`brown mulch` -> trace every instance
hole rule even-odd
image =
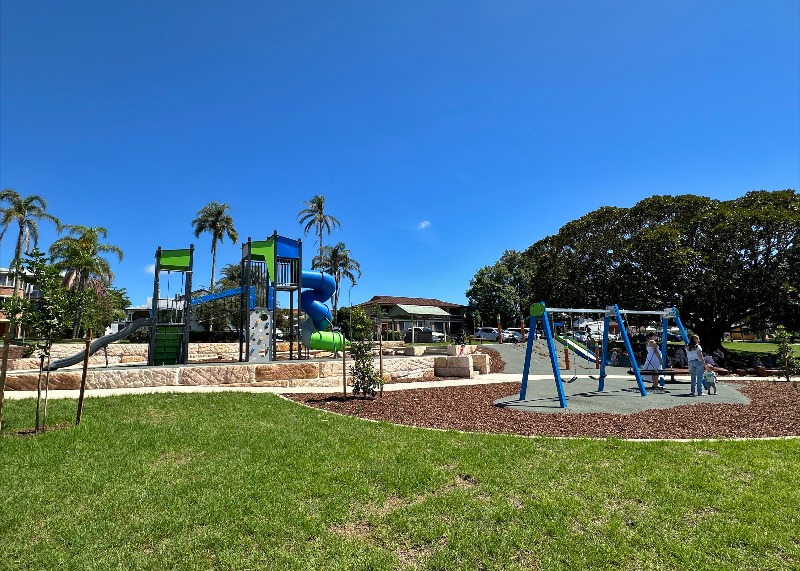
[[[313,407],[356,417],[405,425],[450,430],[535,436],[623,438],[634,439],[734,438],[800,436],[800,388],[785,382],[751,381],[741,383],[740,391],[750,400],[749,404],[717,404],[710,402],[683,405],[668,409],[650,410],[626,415],[603,413],[533,413],[493,406],[495,400],[519,392],[519,383],[509,383],[416,389],[385,392],[382,397],[370,400],[313,394],[286,394],[287,398]]]
[[[487,354],[489,358],[490,373],[502,373],[505,369],[505,363],[500,356],[500,354],[495,350],[487,347],[479,346],[475,352],[478,353]]]

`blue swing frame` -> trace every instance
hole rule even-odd
[[[547,311],[582,312],[604,313],[604,323],[598,387],[598,392],[604,391],[604,380],[606,376],[606,358],[608,346],[608,335],[611,317],[614,317],[620,325],[620,331],[624,345],[630,358],[631,366],[641,396],[647,396],[647,391],[643,382],[640,369],[636,361],[622,315],[627,314],[659,315],[662,319],[662,355],[666,357],[669,319],[674,319],[684,341],[688,344],[688,337],[675,307],[666,308],[662,311],[648,311],[620,310],[617,304],[608,306],[603,310],[571,309],[547,308],[543,301],[531,305],[530,310],[529,333],[527,340],[519,400],[525,400],[533,348],[536,336],[536,327],[541,318],[548,348],[555,382],[561,408],[567,408],[567,402],[560,373],[554,340]]]

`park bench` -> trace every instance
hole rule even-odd
[[[675,375],[689,375],[689,369],[677,368],[672,368],[670,369],[640,369],[641,376],[650,376],[655,375],[662,376],[669,376],[671,382],[675,383]],[[633,370],[629,370],[629,374],[633,374]]]

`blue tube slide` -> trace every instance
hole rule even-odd
[[[302,271],[301,276],[303,288],[308,288],[301,292],[300,299],[300,308],[310,317],[301,328],[301,340],[304,346],[315,349],[334,351],[342,348],[345,339],[339,332],[325,331],[330,328],[332,321],[332,312],[323,304],[331,298],[336,289],[335,279],[330,275],[319,271]]]

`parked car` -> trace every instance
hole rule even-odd
[[[413,342],[439,342],[444,341],[445,336],[442,332],[435,331],[428,327],[417,327],[410,328],[405,331],[403,340],[407,343],[412,342],[412,330],[413,332]]]
[[[522,341],[522,329],[517,327],[511,327],[504,330],[504,332],[506,331],[513,334],[518,343]],[[527,341],[529,334],[529,328],[524,328],[525,336],[525,340]],[[540,334],[536,332],[536,339],[540,338]]]
[[[513,333],[517,340],[518,341],[522,341],[522,330],[518,327],[510,327],[504,331],[510,332],[508,333]],[[527,327],[525,329],[525,340],[527,341],[528,337],[528,333],[531,329]]]
[[[491,327],[484,327],[475,329],[475,339],[481,339],[487,341],[497,341],[499,336],[497,328]],[[502,337],[504,342],[516,342],[515,334],[504,329],[502,332]]]
[[[518,343],[522,342],[522,334],[517,327],[517,331],[507,330],[503,330],[504,342],[507,335],[510,335],[509,340],[513,343]]]

